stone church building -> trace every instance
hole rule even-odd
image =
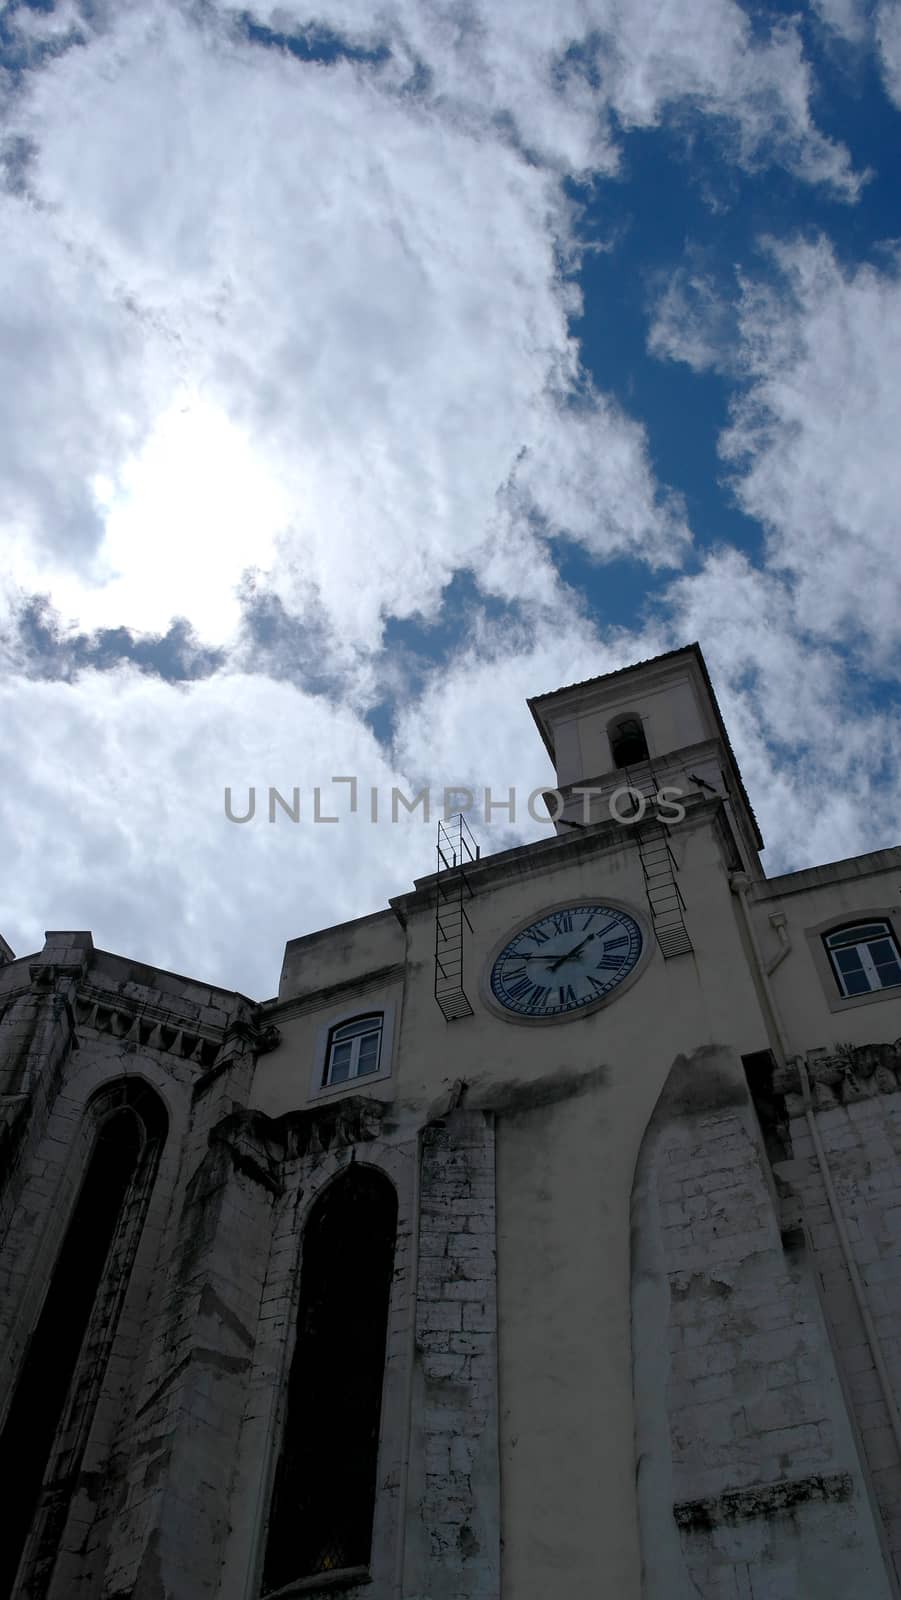
[[[539,841],[479,859],[462,824],[444,829],[441,869],[373,914],[289,942],[276,998],[259,1002],[95,948],[89,932],[49,932],[43,950],[17,958],[0,943],[0,1474],[1,1600],[239,1600],[337,1594],[357,1600],[896,1600],[901,1592],[901,847],[767,879],[759,862],[761,839],[697,645],[533,699],[530,709],[557,771],[555,831]]]

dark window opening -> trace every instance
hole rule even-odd
[[[649,753],[641,721],[636,717],[626,717],[618,720],[609,727],[608,734],[614,766],[618,769],[648,761]]]
[[[0,1441],[0,1480],[3,1484],[3,1535],[0,1541],[0,1596],[10,1596],[32,1525],[37,1533],[29,1562],[28,1594],[35,1599],[46,1591],[87,1434],[102,1373],[96,1357],[108,1355],[114,1326],[97,1328],[98,1340],[85,1342],[94,1309],[108,1300],[118,1308],[119,1290],[130,1266],[130,1253],[115,1260],[117,1284],[108,1284],[107,1262],[122,1225],[127,1199],[137,1188],[147,1197],[166,1126],[165,1113],[156,1095],[137,1079],[134,1085],[103,1091],[89,1111],[99,1124],[83,1182],[25,1358]],[[129,1231],[134,1244],[143,1214]],[[64,1430],[68,1449],[60,1449]]]
[[[389,1180],[373,1169],[352,1164],[348,1172],[333,1182],[314,1205],[304,1231],[297,1341],[290,1374],[282,1448],[275,1476],[264,1565],[263,1590],[266,1594],[300,1578],[369,1564],[375,1502],[377,1457],[390,1290],[392,1280],[397,1216],[397,1195]]]
[[[789,1159],[791,1155],[791,1138],[784,1096],[774,1088],[775,1061],[770,1051],[761,1051],[741,1057],[751,1095],[763,1136],[765,1149],[771,1164]]]

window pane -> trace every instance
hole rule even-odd
[[[827,936],[826,943],[831,949],[836,949],[840,946],[865,942],[870,939],[884,936],[887,932],[886,923],[867,924],[844,929]]]
[[[378,1067],[380,1038],[378,1034],[369,1034],[360,1041],[357,1072],[359,1076],[376,1071]]]
[[[345,1081],[349,1074],[352,1050],[352,1044],[348,1042],[334,1043],[332,1048],[329,1077],[329,1082],[333,1083]]]
[[[866,974],[862,970],[844,974],[842,980],[846,993],[850,995],[870,992],[871,986]]]
[[[349,1040],[359,1035],[373,1031],[380,1031],[381,1023],[381,1017],[375,1019],[372,1015],[352,1021],[334,1030],[333,1040]]]
[[[863,968],[859,953],[856,948],[842,949],[835,952],[835,960],[842,973],[847,975],[856,972],[862,972]]]
[[[876,968],[882,987],[889,987],[901,984],[901,967],[895,958],[889,960],[877,962]]]

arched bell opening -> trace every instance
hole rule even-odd
[[[608,728],[608,737],[614,764],[617,769],[626,768],[649,760],[648,748],[641,720],[636,716],[631,715],[616,719]]]

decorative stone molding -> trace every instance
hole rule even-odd
[[[80,1027],[121,1040],[124,1044],[175,1055],[182,1059],[191,1059],[204,1066],[212,1064],[222,1045],[222,1030],[149,1003],[126,999],[115,993],[82,985],[76,995],[76,1017]]]
[[[211,1148],[224,1147],[230,1157],[234,1170],[242,1172],[278,1197],[283,1191],[281,1168],[284,1153],[284,1146],[276,1127],[264,1113],[238,1110],[226,1117],[209,1132],[209,1144]]]
[[[353,1094],[337,1102],[331,1102],[312,1107],[283,1119],[285,1135],[285,1155],[289,1160],[309,1155],[322,1155],[330,1150],[370,1142],[380,1137],[386,1104],[379,1100]]]
[[[814,1109],[821,1110],[898,1091],[901,1071],[901,1038],[891,1043],[855,1045],[838,1044],[830,1052],[825,1046],[807,1051],[804,1059],[810,1081]],[[789,1117],[801,1115],[805,1110],[798,1059],[794,1058],[783,1068],[777,1068],[773,1076],[773,1087],[784,1096]]]
[[[261,1055],[275,1049],[280,1041],[279,1030],[271,1024],[258,1027],[256,1011],[246,1007],[224,1027],[149,1002],[84,984],[78,990],[75,1003],[78,1026],[120,1040],[126,1048],[151,1050],[195,1063],[203,1072],[194,1092],[201,1092],[239,1056],[249,1054]]]
[[[78,979],[83,975],[86,963],[82,960],[70,962],[59,962],[45,963],[40,961],[30,964],[29,971],[32,987],[37,990],[51,989],[62,979]]]
[[[319,1157],[334,1149],[351,1147],[379,1139],[385,1104],[359,1096],[350,1096],[339,1103],[310,1109],[275,1120],[260,1111],[236,1110],[219,1122],[209,1133],[209,1147],[225,1147],[231,1156],[232,1165],[279,1196],[283,1191],[283,1162],[308,1156]]]
[[[732,1523],[758,1517],[770,1518],[781,1513],[793,1513],[799,1506],[812,1502],[838,1502],[850,1500],[854,1487],[851,1474],[844,1472],[830,1475],[814,1474],[803,1478],[756,1485],[729,1491],[712,1498],[676,1503],[673,1508],[674,1519],[680,1528],[692,1531],[709,1530],[723,1523]]]

